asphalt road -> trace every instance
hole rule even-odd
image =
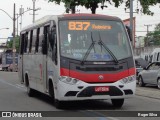
[[[63,110],[56,109],[53,103],[51,98],[47,96],[37,92],[36,96],[34,97],[28,97],[27,92],[26,94],[26,89],[23,85],[22,86],[18,80],[18,74],[13,72],[6,72],[0,71],[0,111],[17,111],[21,112],[22,111],[51,111],[51,113],[44,113],[47,114],[51,114],[56,116],[51,118],[48,117],[44,119],[57,119],[55,120],[64,119],[72,120],[76,119],[80,120],[84,119],[85,116],[85,120],[95,119],[93,120],[136,120],[144,120],[142,119],[149,120],[159,120],[160,118],[153,117],[137,117],[133,117],[132,115],[138,114],[138,112],[142,116],[144,115],[142,111],[148,111],[147,114],[151,112],[155,113],[160,110],[160,90],[157,89],[157,87],[149,86],[150,87],[141,88],[137,87],[137,89],[136,96],[132,97],[134,98],[126,99],[124,105],[121,109],[117,109],[113,107],[110,100],[100,101],[91,101],[71,102],[67,102]],[[132,116],[128,118],[129,117],[123,117],[124,114],[130,115]],[[136,111],[131,113],[130,114],[131,111]],[[110,114],[106,116],[106,114]],[[75,116],[73,117],[70,116]],[[24,118],[27,119],[29,118]]]

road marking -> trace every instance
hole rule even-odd
[[[112,120],[121,120],[116,118],[111,117],[106,117]]]
[[[24,85],[18,84],[15,85],[22,88],[24,88]]]
[[[26,91],[27,90],[23,88],[25,87],[21,87],[19,86],[21,85],[17,86],[19,84],[15,84],[15,85],[5,81],[1,79],[0,78],[0,82],[4,83],[13,87]]]

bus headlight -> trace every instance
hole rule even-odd
[[[66,76],[61,76],[60,75],[59,80],[68,84],[72,84],[72,85],[77,83],[79,80],[77,80],[77,79]]]
[[[135,75],[131,75],[133,76],[126,77],[119,81],[122,83],[125,84],[135,81],[136,79]]]

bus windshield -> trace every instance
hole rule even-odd
[[[129,40],[127,36],[122,23],[117,21],[113,21],[95,20],[64,20],[66,21],[61,21],[59,22],[60,32],[60,50],[61,56],[69,58],[84,61],[82,60],[89,61],[110,61],[119,60],[130,57],[132,55],[131,52],[131,48],[129,42]]]

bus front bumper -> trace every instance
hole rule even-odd
[[[76,100],[97,100],[114,99],[127,98],[132,97],[135,93],[136,84],[136,80],[133,81],[129,83],[123,84],[119,81],[112,83],[97,83],[89,84],[91,83],[86,83],[82,81],[80,83],[73,85],[65,83],[61,81],[58,82],[57,85],[55,92],[56,92],[56,96],[55,94],[56,99],[63,101],[66,101],[71,100],[69,101]],[[104,90],[100,91],[95,90],[98,88],[108,88],[107,90],[103,91]]]

